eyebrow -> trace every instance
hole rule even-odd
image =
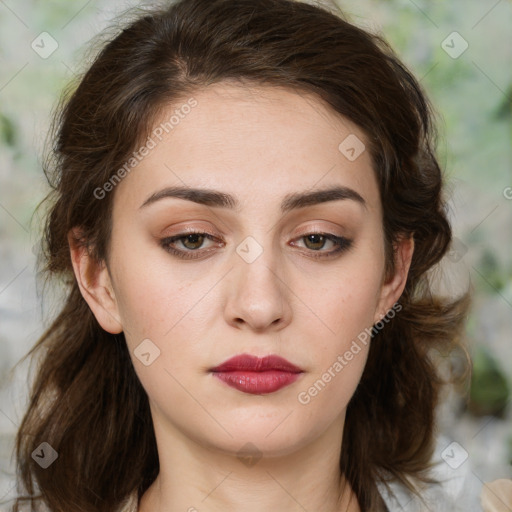
[[[212,189],[206,189],[186,187],[168,187],[154,193],[143,202],[140,208],[146,207],[156,202],[165,198],[177,198],[191,201],[200,204],[208,206],[226,208],[236,210],[240,210],[240,202],[232,195]],[[337,200],[353,200],[360,204],[366,209],[366,202],[360,194],[351,188],[343,186],[336,186],[323,189],[289,194],[284,197],[281,206],[281,212],[284,213],[294,210]]]

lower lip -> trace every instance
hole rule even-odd
[[[224,382],[228,385],[243,392],[251,394],[266,394],[274,392],[296,381],[302,373],[294,373],[275,370],[260,372],[242,371],[214,372],[213,375]]]

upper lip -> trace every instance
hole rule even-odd
[[[271,355],[260,358],[249,354],[243,354],[232,357],[221,364],[211,369],[212,372],[247,371],[260,372],[274,370],[283,371],[293,373],[299,373],[303,371],[302,369],[294,365],[282,357],[275,355]]]

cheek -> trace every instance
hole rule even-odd
[[[304,289],[302,294],[310,305],[313,312],[324,323],[325,342],[320,346],[332,353],[333,348],[340,350],[352,339],[356,337],[362,331],[373,324],[374,314],[379,301],[381,277],[379,265],[374,261],[368,261],[367,266],[364,258],[357,256],[345,266],[335,273],[327,280],[328,284],[314,291]]]
[[[121,298],[119,302],[119,310],[127,338],[131,338],[133,342],[138,338],[152,337],[159,345],[167,344],[178,336],[187,335],[188,340],[191,333],[190,325],[194,324],[194,329],[200,329],[201,321],[199,315],[209,303],[211,298],[207,298],[208,284],[211,288],[210,281],[190,283],[182,287],[173,280],[173,276],[159,273],[153,274],[145,270],[121,287]]]
[[[359,383],[368,356],[369,345],[355,341],[334,357],[316,373],[305,379],[297,394],[297,402],[303,407],[305,412],[310,414],[321,415],[325,423],[329,423],[345,410]]]
[[[140,338],[151,337],[160,339],[186,316],[188,311],[204,292],[201,284],[194,280],[187,280],[168,262],[170,261],[164,251],[138,239],[130,240],[131,233],[127,232],[113,241],[112,259],[115,263],[112,270],[119,313],[125,330],[126,337],[134,343]]]
[[[311,352],[311,360],[312,372],[302,385],[298,397],[299,403],[306,405],[315,403],[314,407],[324,407],[335,415],[343,407],[347,405],[357,386],[365,366],[370,344],[374,315],[380,291],[381,265],[371,255],[366,258],[360,255],[337,273],[336,281],[331,280],[329,285],[322,288],[319,293],[309,296],[309,300],[315,302],[315,310],[326,328],[322,329],[323,335],[319,335],[312,322],[306,323],[305,328],[308,332],[307,338],[314,340],[315,350]]]
[[[322,303],[318,306],[330,328],[327,335],[321,336],[310,326],[306,337],[314,342],[315,350],[310,351],[311,372],[303,381],[297,394],[297,401],[308,410],[321,411],[325,423],[334,420],[347,406],[358,385],[366,363],[371,339],[371,332],[375,299],[375,290],[374,281],[348,278],[340,281],[341,288],[334,288],[322,296]]]
[[[144,387],[154,385],[159,389],[164,381],[164,389],[170,391],[169,386],[173,387],[173,382],[165,370],[176,376],[180,382],[202,373],[211,361],[209,355],[218,345],[219,319],[223,318],[219,306],[220,301],[219,290],[222,286],[217,272],[212,271],[211,266],[203,265],[204,271],[195,270],[195,277],[179,270],[178,266],[150,264],[146,255],[137,257],[145,257],[149,264],[132,269],[126,264],[117,268],[119,298],[118,305],[127,344],[133,357],[138,346],[145,340],[149,339],[157,347],[159,354],[158,358],[149,368],[151,373],[134,358],[134,364]],[[178,385],[175,391],[181,393]]]

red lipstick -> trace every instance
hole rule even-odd
[[[261,358],[247,354],[243,354],[229,359],[220,365],[210,370],[214,376],[220,379],[228,385],[246,393],[255,394],[265,394],[274,392],[296,381],[304,371],[281,357],[272,355]]]

